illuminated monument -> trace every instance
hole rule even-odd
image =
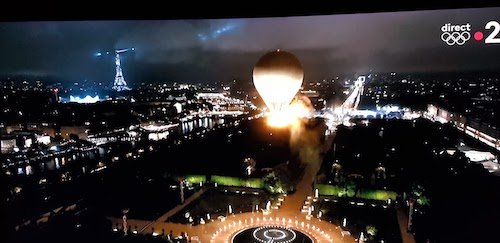
[[[112,89],[119,91],[131,90],[127,85],[127,84],[123,76],[123,71],[122,73],[120,54],[130,51],[134,51],[136,49],[132,47],[133,48],[120,49],[116,49],[115,52],[115,56],[116,74],[115,79],[113,83]],[[100,56],[104,55],[100,52],[99,52],[94,55],[96,56]],[[110,54],[109,50],[106,54]]]
[[[115,50],[116,55],[115,58],[116,70],[116,74],[112,89],[119,91],[130,90],[130,88],[128,87],[123,75],[121,67],[120,54],[131,50],[135,50],[135,48],[126,48],[128,49],[123,49]]]

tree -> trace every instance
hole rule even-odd
[[[430,201],[426,194],[426,191],[423,185],[415,183],[412,187],[412,190],[411,195],[416,201],[418,205],[423,206],[429,206],[430,202]]]
[[[343,186],[342,189],[339,193],[339,197],[354,197],[356,194],[356,185],[354,181],[352,180],[347,180]]]
[[[288,162],[286,163],[282,163],[274,167],[273,171],[274,170],[278,178],[278,179],[282,186],[284,191],[291,191],[292,183],[292,173],[290,168],[290,164]]]
[[[249,176],[250,175],[255,171],[256,163],[256,161],[254,159],[250,158],[245,158],[243,161],[244,173]]]
[[[366,230],[367,234],[371,236],[371,237],[375,237],[378,231],[376,227],[372,225],[368,225],[367,227],[366,225]]]
[[[285,191],[283,185],[274,171],[265,176],[264,179],[264,185],[266,189],[267,190],[272,193],[285,193]]]

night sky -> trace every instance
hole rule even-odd
[[[500,44],[487,44],[470,39],[464,46],[448,46],[440,38],[442,25],[447,23],[458,24],[471,23],[473,33],[481,30],[486,36],[492,31],[483,29],[489,20],[500,20],[500,8],[484,9],[440,10],[407,12],[297,17],[204,20],[128,21],[89,21],[0,23],[0,75],[13,75],[54,76],[66,82],[72,82],[86,79],[107,82],[114,80],[113,56],[95,57],[95,53],[119,48],[136,47],[136,52],[124,54],[122,61],[126,81],[134,83],[155,81],[204,82],[238,79],[250,80],[253,66],[261,55],[268,51],[279,48],[294,53],[303,64],[306,80],[330,78],[339,73],[365,73],[371,70],[378,72],[393,72],[463,71],[489,69],[500,69]]]

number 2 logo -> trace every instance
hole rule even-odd
[[[487,44],[492,43],[500,43],[500,37],[498,37],[498,35],[500,31],[500,24],[496,21],[490,21],[486,24],[485,29],[489,29],[493,28],[493,30],[488,36],[485,40],[486,45]]]

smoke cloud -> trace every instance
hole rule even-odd
[[[297,154],[299,159],[302,164],[315,163],[313,164],[321,163],[322,157],[323,140],[326,127],[322,120],[317,120],[301,119],[300,122],[291,127],[290,136],[290,146],[293,153]],[[312,104],[308,98],[304,96],[299,96],[298,101],[308,108],[310,112],[314,111]]]

